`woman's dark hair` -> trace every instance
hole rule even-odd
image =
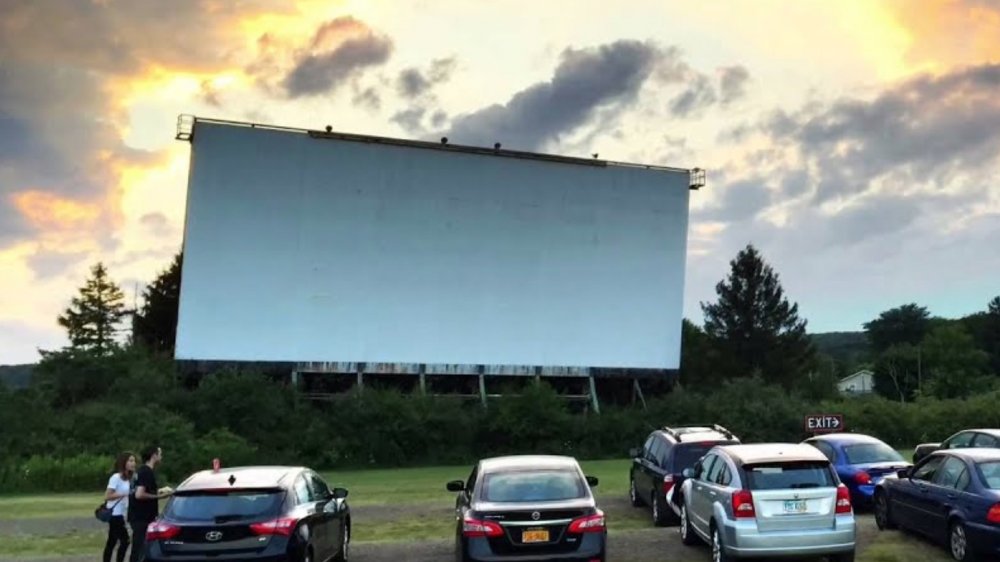
[[[134,454],[126,451],[119,454],[114,463],[113,472],[124,477],[129,477],[132,475],[126,473],[129,458],[133,458]]]

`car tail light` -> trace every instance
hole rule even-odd
[[[1000,502],[991,507],[987,514],[987,520],[993,523],[1000,524]]]
[[[668,493],[673,487],[675,483],[674,476],[673,474],[666,474],[663,478],[662,490],[664,494]]]
[[[733,512],[735,518],[752,518],[756,517],[752,493],[748,490],[736,490],[732,496]]]
[[[177,537],[181,531],[180,527],[160,521],[154,521],[147,526],[145,541],[168,540]]]
[[[849,514],[853,512],[849,490],[842,484],[840,484],[837,489],[837,497],[835,514]]]
[[[281,518],[273,520],[259,523],[255,523],[250,525],[251,532],[255,535],[262,536],[291,536],[297,525],[299,519],[293,518]]]
[[[859,485],[868,485],[872,483],[871,476],[867,472],[863,471],[859,471],[859,472],[855,474],[854,478],[855,482]]]
[[[504,535],[504,531],[500,525],[491,521],[485,521],[467,517],[463,521],[463,536],[468,537],[499,537]]]
[[[578,518],[573,520],[569,525],[568,532],[573,533],[587,533],[602,532],[606,530],[605,514],[599,511],[597,514]]]

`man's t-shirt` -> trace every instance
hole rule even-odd
[[[152,521],[157,517],[159,512],[158,499],[139,499],[137,496],[132,503],[130,511],[130,516],[132,520],[143,521]],[[148,465],[143,465],[138,469],[135,490],[142,486],[148,494],[158,494],[158,489],[154,472]]]

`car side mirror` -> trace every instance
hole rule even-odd
[[[629,450],[629,454],[631,458],[636,458],[640,457],[642,451],[640,448],[634,447]]]
[[[897,477],[901,479],[905,479],[910,477],[910,475],[911,469],[907,468],[906,469],[902,469],[897,472]]]
[[[588,484],[591,488],[596,487],[597,487],[599,483],[599,479],[597,477],[591,476],[585,476],[586,480]]]
[[[339,488],[334,488],[331,494],[331,498],[338,500],[347,498],[349,493],[347,489],[337,487]]]
[[[456,481],[451,481],[447,483],[446,487],[448,491],[453,492],[461,492],[465,490],[465,485],[463,481],[459,480],[454,480]]]
[[[692,468],[687,468],[682,471],[682,476],[683,474],[684,478],[689,479],[694,478],[696,474],[695,470]]]

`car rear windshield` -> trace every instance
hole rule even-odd
[[[808,488],[827,487],[835,487],[836,484],[828,463],[824,462],[795,462],[793,463],[766,463],[744,466],[750,490],[770,490]]]
[[[844,451],[849,464],[866,464],[886,462],[904,462],[903,457],[895,450],[883,443],[860,443],[845,446]]]
[[[184,521],[210,521],[218,523],[243,520],[256,519],[279,515],[285,492],[277,490],[224,490],[226,491],[189,494],[178,494],[173,497],[166,511],[166,515],[172,519]]]
[[[736,441],[712,441],[710,442],[696,442],[679,444],[675,446],[673,471],[679,473],[688,468],[693,468],[696,463],[700,459],[710,450],[714,447],[720,445],[734,444]]]
[[[1000,490],[1000,461],[981,462],[977,465],[983,480],[988,488],[996,490]]]
[[[568,500],[586,497],[586,484],[576,471],[568,470],[539,470],[533,471],[499,472],[486,474],[481,491],[482,500],[493,502],[539,502]]]

